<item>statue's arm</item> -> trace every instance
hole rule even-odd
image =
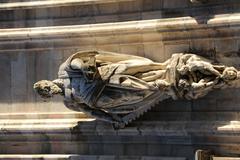
[[[84,63],[82,59],[78,58],[76,58],[72,60],[71,63],[71,67],[72,69],[76,69],[77,71],[77,69],[81,70],[83,66]]]
[[[98,75],[98,71],[96,62],[96,58],[94,56],[88,57],[87,61],[80,58],[76,58],[72,60],[70,64],[71,68],[75,70],[79,70],[83,74],[86,79],[87,80],[91,80],[95,79],[95,78],[100,75]]]

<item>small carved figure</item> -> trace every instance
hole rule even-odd
[[[212,90],[215,89],[229,87],[240,87],[240,72],[233,67],[227,67],[223,65],[215,65],[205,58],[192,54],[173,54],[172,57],[163,63],[157,63],[143,57],[102,51],[84,51],[78,52],[69,57],[59,68],[58,79],[51,81],[43,80],[34,84],[34,89],[44,98],[49,98],[57,94],[63,95],[65,105],[72,110],[84,112],[99,119],[111,122],[117,128],[121,128],[145,112],[157,103],[168,98],[178,99],[182,98],[190,100],[202,97]]]

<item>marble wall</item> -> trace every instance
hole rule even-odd
[[[240,44],[239,31],[240,27],[239,0],[212,0],[206,4],[193,4],[186,0],[134,0],[126,2],[111,2],[103,4],[80,5],[42,8],[35,7],[29,8],[0,10],[0,68],[1,81],[0,86],[1,90],[0,97],[0,119],[5,120],[36,118],[51,119],[57,118],[64,119],[80,117],[77,113],[68,110],[62,103],[61,97],[56,97],[51,101],[45,102],[35,94],[32,88],[33,83],[42,79],[56,79],[59,65],[70,55],[80,50],[91,49],[96,49],[137,55],[146,57],[158,62],[162,62],[170,57],[173,53],[184,52],[192,52],[225,64],[240,68]],[[146,114],[138,121],[124,130],[115,131],[108,125],[97,122],[82,123],[75,133],[68,129],[60,133],[51,131],[36,132],[31,130],[26,133],[20,129],[11,131],[15,126],[7,128],[9,124],[1,123],[3,129],[10,130],[8,136],[3,131],[0,136],[0,146],[5,146],[0,153],[45,153],[111,155],[135,155],[166,156],[193,157],[194,151],[199,148],[213,149],[219,154],[239,154],[239,130],[238,126],[240,101],[239,89],[229,89],[221,91],[216,91],[201,99],[194,101],[166,101],[156,106],[153,110]],[[26,138],[18,137],[21,132]],[[25,122],[18,124],[23,127]]]

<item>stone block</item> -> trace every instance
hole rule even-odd
[[[210,50],[214,50],[214,41],[210,39],[205,39],[203,40],[199,39],[201,40],[197,39],[192,39],[190,42],[190,47],[192,50],[196,50],[197,53],[197,51],[202,52],[206,52]],[[206,54],[202,53],[204,54],[203,56]]]
[[[63,153],[76,154],[87,155],[89,152],[89,147],[92,145],[87,143],[77,142],[78,141],[74,142],[69,141],[67,142],[62,142],[56,143],[58,142],[53,143],[53,142],[51,143],[53,147],[53,145],[54,143],[56,148],[54,148],[52,147],[51,150],[55,149],[55,152],[52,151],[53,155],[54,153],[56,154]],[[59,146],[62,146],[61,150],[58,149]]]
[[[128,21],[141,20],[142,18],[142,16],[140,12],[136,12],[138,13],[131,13],[119,15],[118,16],[119,21]]]
[[[171,156],[171,152],[172,148],[171,145],[167,144],[159,144],[155,143],[157,144],[148,144],[147,147],[147,154],[150,156],[160,156],[158,155],[163,156]]]
[[[142,144],[134,143],[136,144],[132,143],[130,144],[124,144],[124,154],[127,155],[135,155],[142,156],[147,154],[147,144]]]
[[[98,156],[92,155],[81,155],[77,156],[71,156],[69,160],[99,160]]]
[[[114,22],[118,22],[119,20],[119,16],[117,15],[110,15],[112,16],[107,15],[105,16],[96,16],[91,18],[94,18],[95,22],[98,23],[105,23],[109,22],[113,23]],[[86,22],[89,23],[93,21],[88,22],[90,21]],[[88,19],[90,19],[89,17]]]
[[[142,34],[142,41],[145,43],[151,43],[149,44],[154,43],[162,43],[162,35],[160,33],[152,32],[153,33],[149,32],[151,33],[146,33]]]
[[[163,40],[164,42],[169,43],[174,43],[178,44],[185,43],[189,43],[190,39],[190,34],[185,28],[187,27],[181,22],[176,23],[173,21],[171,22],[165,22],[165,26],[164,27],[158,26],[157,27],[157,31],[162,34]],[[162,22],[163,23],[164,25],[164,22]],[[159,24],[161,24],[160,22]]]
[[[194,151],[195,151],[193,147],[190,145],[180,146],[182,145],[176,145],[175,144],[174,149],[171,150],[171,155],[175,155],[177,158],[177,156],[180,157],[185,157],[187,155],[188,155],[187,157],[194,157]]]
[[[50,54],[46,51],[44,52],[43,52],[40,54],[36,54],[36,69],[37,71],[36,76],[36,80],[48,79],[49,73],[50,58]]]
[[[72,11],[74,16],[85,17],[89,16],[93,16],[94,14],[94,10],[92,5],[86,5],[82,6],[76,6],[73,8],[74,7],[70,7],[74,10]]]
[[[89,154],[92,155],[100,155],[104,153],[104,151],[103,144],[93,144],[89,146]]]
[[[120,51],[120,45],[116,44],[112,45],[96,45],[96,49],[107,51],[111,52],[115,52],[119,53]]]
[[[191,112],[179,112],[175,111],[169,112],[166,111],[162,112],[154,111],[150,111],[146,113],[139,119],[146,121],[184,121],[191,120]]]
[[[95,37],[91,36],[90,37],[88,36],[85,37],[80,39],[76,39],[77,42],[74,43],[79,44],[78,47],[79,48],[81,48],[89,45],[90,46],[97,44],[96,43]],[[73,51],[72,54],[74,53]]]
[[[141,160],[186,160],[186,158],[182,157],[150,157],[144,156],[144,158],[143,156]]]
[[[61,16],[61,11],[60,7],[55,7],[57,8],[53,7],[55,8],[48,8],[48,12],[49,16],[47,17],[52,18],[57,18]]]
[[[100,160],[115,160],[117,158],[114,156],[101,156],[97,159]]]
[[[135,44],[133,45],[119,45],[120,49],[120,52],[126,54],[141,56],[144,56],[144,46],[141,44]]]
[[[35,15],[37,19],[41,19],[39,18],[43,19],[46,18],[44,19],[48,18],[48,9],[46,8],[40,8],[36,10]],[[36,26],[41,25],[47,24],[45,23],[47,22],[43,23],[45,22],[41,22],[41,24],[38,24],[37,20],[36,22]]]
[[[19,20],[22,20],[26,18],[25,15],[25,11],[23,10],[15,10],[13,11],[14,17],[14,21],[15,19],[14,26],[17,27],[23,27],[24,26],[23,22],[21,23],[16,22]]]
[[[1,71],[0,69],[1,81],[0,86],[1,90],[0,99],[1,105],[7,105],[6,107],[1,107],[1,109],[7,108],[8,104],[9,103],[11,102],[11,59],[10,55],[4,54],[0,54],[0,61]]]
[[[96,133],[99,135],[115,135],[117,134],[117,130],[116,132],[111,124],[97,121],[96,123],[97,123],[96,129]]]
[[[143,8],[144,11],[149,11],[153,10],[153,1],[155,0],[142,0]]]
[[[217,113],[213,112],[208,112],[204,111],[206,112],[196,111],[198,112],[193,112],[189,113],[191,114],[191,120],[194,121],[216,121],[217,119]]]
[[[122,41],[122,36],[111,35],[109,36],[96,36],[94,37],[96,45],[98,46],[105,45],[109,45],[113,44],[112,45],[121,43]],[[127,38],[127,42],[124,43],[127,43],[128,41],[128,40]]]
[[[140,13],[142,14],[141,18],[142,16],[142,20],[153,19],[161,19],[162,17],[162,12],[160,11],[154,11],[150,12],[144,12]]]
[[[157,0],[152,0],[153,10],[163,10],[164,4],[164,0],[159,0],[155,1]]]
[[[182,100],[178,100],[174,101],[170,99],[163,101],[156,105],[153,109],[153,111],[166,112],[188,112],[192,110],[192,105],[191,101]]]
[[[35,76],[36,72],[35,74],[35,66],[36,68],[35,63],[36,61],[35,56],[37,55],[33,54],[27,54],[25,55],[26,57],[26,71],[27,77],[26,81],[27,85],[27,100],[29,103],[34,102],[35,102],[35,93],[33,89],[33,85],[35,82],[36,81]]]
[[[67,7],[60,7],[60,11],[61,17],[71,17],[75,14],[76,10],[74,7],[70,6],[65,6]]]
[[[11,11],[7,10],[1,10],[0,13],[1,16],[0,17],[2,21],[8,21],[12,20],[10,21],[14,20],[14,16],[15,18],[14,14],[14,10],[9,10]],[[9,27],[11,27],[10,25]],[[1,27],[2,29],[2,26]]]
[[[236,121],[240,120],[237,112],[217,112],[216,115],[216,120],[219,121]]]
[[[223,40],[215,40],[214,42],[214,46],[217,52],[222,53],[229,52],[238,51],[239,48],[238,41],[234,39],[225,39]]]
[[[63,61],[63,52],[55,50],[50,50],[48,53],[50,57],[48,58],[50,58],[49,67],[50,69],[48,73],[49,74],[49,78],[51,79],[55,79],[57,78],[57,74],[60,66]]]
[[[16,60],[12,60],[11,63],[11,90],[12,96],[11,94],[12,99],[12,103],[21,103],[26,102],[27,98],[27,75],[26,56],[24,53],[20,53],[16,55]],[[16,109],[15,111],[17,111]]]
[[[163,1],[165,0],[144,0],[142,1],[143,5],[143,10],[145,11],[160,10],[163,8]]]
[[[22,142],[10,142],[6,144],[4,141],[4,147],[1,147],[0,153],[3,154],[9,154],[26,153],[33,154],[38,152],[42,150],[42,146],[40,145],[36,145],[36,143]],[[2,142],[1,144],[0,142],[0,146],[3,146]]]
[[[181,53],[188,52],[190,48],[190,44],[188,43],[178,43],[180,44],[176,43],[166,44],[164,43],[165,56],[165,60],[166,60],[171,57],[172,54],[177,53]]]
[[[131,136],[138,135],[140,134],[140,132],[137,127],[133,126],[128,126],[127,128],[118,130],[117,133],[117,135],[122,136],[127,135],[125,136],[133,135]]]
[[[104,143],[102,147],[104,148],[104,150],[103,154],[106,155],[122,155],[126,154],[125,152],[127,148],[126,147],[124,144],[108,143]],[[126,145],[128,145],[127,143]]]
[[[165,57],[163,56],[165,56],[164,53],[164,47],[162,42],[157,42],[153,43],[144,43],[144,56],[154,61],[159,62],[163,62]]]
[[[100,23],[96,21],[98,20],[93,16],[88,17],[90,16],[86,17],[79,17],[75,19],[75,21],[79,22],[76,24],[87,24]],[[72,23],[70,22],[74,20],[72,19],[68,18],[71,20],[68,20],[68,24],[69,22],[71,26]],[[64,21],[61,22],[64,24]],[[67,22],[66,20],[65,24]]]
[[[133,34],[127,34],[114,36],[118,38],[119,42],[119,44],[120,44],[124,45],[123,44],[127,45],[128,44],[130,45],[131,43],[136,44],[134,43],[142,44],[143,39],[142,38],[142,34],[141,33],[137,33]]]
[[[93,14],[96,15],[102,15],[111,14],[115,14],[119,13],[119,3],[113,3],[111,4],[100,4],[92,6],[93,8]],[[123,2],[121,3],[125,3],[127,2]]]
[[[122,13],[128,13],[133,12],[131,13],[136,12],[143,10],[142,9],[142,7],[141,0],[137,1],[123,2],[121,2],[119,4],[119,12]]]
[[[236,157],[213,157],[212,160],[240,160],[240,158]]]
[[[195,111],[216,111],[216,107],[217,109],[216,105],[217,103],[216,99],[207,98],[203,98],[198,100],[193,101],[192,106],[192,110]]]
[[[164,0],[163,2],[163,6],[165,9],[174,8],[181,8],[186,7],[190,4],[189,0],[174,0],[168,1],[170,0]]]
[[[220,109],[223,110],[228,111],[226,110],[231,111],[239,111],[239,105],[240,105],[238,100],[235,100],[231,98],[222,98],[221,100],[220,98],[217,102],[216,106],[220,111]]]

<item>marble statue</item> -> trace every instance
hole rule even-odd
[[[102,51],[94,51],[86,51],[78,52],[69,57],[59,68],[58,79],[52,81],[42,80],[34,84],[34,89],[44,98],[49,98],[60,93],[64,98],[64,104],[69,108],[76,111],[81,111],[95,117],[112,123],[115,128],[122,128],[127,124],[141,115],[157,103],[167,98],[178,99],[185,99],[190,100],[202,97],[214,89],[219,89],[229,87],[240,87],[240,72],[233,67],[229,67],[222,65],[214,64],[209,60],[193,54],[173,54],[171,58],[162,63],[153,62],[149,59],[142,57]]]

